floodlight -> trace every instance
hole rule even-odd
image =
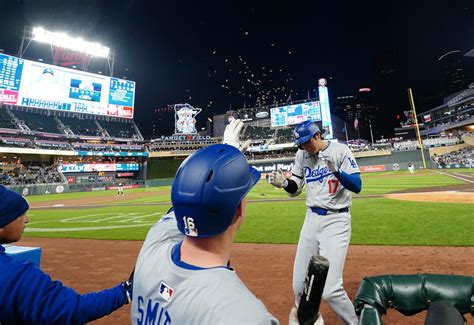
[[[48,31],[41,27],[34,27],[33,30],[33,40],[40,42],[47,43],[55,46],[67,48],[75,51],[89,54],[93,56],[108,58],[110,50],[108,47],[103,46],[99,43],[89,42],[81,38],[75,38],[71,37],[64,33]]]

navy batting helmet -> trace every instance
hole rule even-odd
[[[318,133],[322,133],[316,123],[311,121],[306,121],[297,125],[294,130],[295,142],[298,146],[307,142]]]
[[[239,204],[250,190],[260,179],[260,172],[250,166],[241,152],[233,146],[221,144],[216,144],[199,150],[185,160],[178,169],[172,187],[171,198],[179,231],[186,235],[194,237],[211,237],[223,232],[229,227]]]

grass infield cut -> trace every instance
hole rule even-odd
[[[460,204],[411,202],[381,198],[359,198],[354,201],[351,209],[353,230],[352,244],[383,245],[413,245],[470,246],[474,245],[474,223],[472,219],[472,204]],[[126,205],[112,207],[63,210],[58,209],[44,210],[30,210],[30,223],[27,227],[25,236],[130,240],[143,240],[150,227],[166,212],[170,205],[150,206],[127,206],[126,204],[170,202],[170,187],[163,187],[127,190],[126,193],[144,193],[153,192],[158,194],[127,200],[127,195],[119,202]],[[288,198],[285,192],[262,181],[248,195],[249,200],[262,200],[257,203],[248,203],[246,221],[237,236],[237,242],[262,243],[297,243],[305,212],[304,200],[277,202],[265,201],[269,199]],[[414,176],[405,171],[363,174],[363,190],[361,194],[380,194],[410,189],[427,187],[457,185],[464,182],[430,171],[418,171]],[[30,202],[42,202],[91,197],[103,197],[116,195],[115,191],[101,192],[71,193],[28,197]],[[302,193],[300,198],[304,198],[306,193]]]
[[[430,203],[402,201],[378,198],[353,200],[352,215],[352,244],[377,245],[409,245],[474,246],[472,213],[473,205],[469,204]],[[61,210],[40,210],[32,211],[25,235],[32,237],[54,237],[135,240],[143,240],[150,227],[165,213],[169,206],[141,206],[137,207],[113,207],[93,209]],[[237,242],[258,243],[296,243],[304,219],[305,211],[304,201],[291,201],[289,202],[261,202],[248,204],[246,219],[237,236]]]

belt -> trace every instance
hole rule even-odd
[[[337,210],[330,210],[322,208],[316,207],[312,207],[310,208],[312,212],[317,214],[320,215],[326,215],[330,214],[339,213],[349,212],[349,208],[344,208]]]

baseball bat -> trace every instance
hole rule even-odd
[[[316,255],[311,257],[309,262],[307,275],[304,282],[303,293],[300,300],[298,308],[298,320],[301,325],[312,325],[317,321],[323,291],[328,273],[329,266],[329,262],[324,256]]]

